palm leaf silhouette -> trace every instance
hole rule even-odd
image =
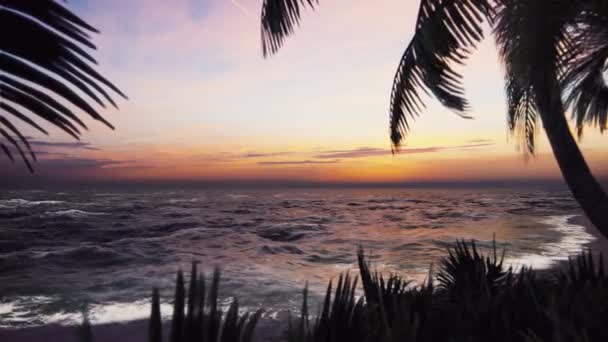
[[[462,75],[454,69],[454,64],[463,64],[470,52],[483,38],[482,23],[487,20],[491,20],[492,7],[487,0],[422,0],[420,4],[415,34],[400,61],[393,83],[390,104],[390,128],[392,145],[398,149],[409,129],[408,117],[413,120],[425,106],[420,93],[432,94],[445,106],[463,117],[468,117],[465,113],[468,108],[468,103],[464,96],[464,90],[462,84]]]
[[[391,139],[394,148],[398,149],[409,130],[409,120],[417,117],[424,107],[423,94],[433,95],[444,105],[463,117],[467,117],[468,104],[464,96],[462,77],[454,68],[455,64],[463,64],[470,52],[483,37],[482,24],[492,18],[493,8],[488,0],[421,0],[415,34],[403,55],[396,72],[391,93],[390,108],[390,125]],[[301,10],[305,7],[313,8],[317,1],[291,0],[265,0],[262,9],[262,48],[264,56],[277,52],[286,37],[291,34],[300,21]]]
[[[315,8],[315,5],[318,4],[318,0],[264,0],[261,17],[262,23],[262,49],[264,57],[276,53],[283,43],[285,38],[294,32],[294,27],[300,24],[301,12],[305,7]]]
[[[546,89],[553,83],[549,75],[563,74],[564,67],[576,56],[574,42],[574,31],[570,25],[579,7],[575,2],[564,0],[555,0],[550,3],[539,1],[511,0],[498,2],[494,28],[494,32],[501,57],[505,66],[508,113],[508,121],[511,132],[519,135],[528,153],[533,154],[535,150],[535,134],[539,117],[538,102],[545,98]],[[559,87],[557,93],[559,97]]]
[[[608,88],[605,75],[608,70],[606,62],[608,58],[608,5],[605,1],[597,0],[587,0],[581,2],[578,14],[574,19],[573,25],[570,26],[572,31],[572,42],[571,53],[565,55],[562,59],[565,70],[562,80],[566,93],[566,105],[570,107],[573,116],[576,121],[576,126],[579,137],[583,134],[584,123],[598,126],[602,133],[606,128],[608,119]]]
[[[508,113],[507,119],[509,130],[520,137],[523,142],[524,146],[528,153],[533,154],[535,150],[535,142],[538,118],[538,111],[534,101],[534,98],[530,88],[522,88],[513,76],[507,76],[506,86]]]
[[[0,132],[8,146],[0,142],[1,147],[10,159],[14,160],[12,153],[16,150],[32,172],[31,161],[35,161],[35,154],[30,145],[13,120],[20,121],[44,134],[49,135],[34,119],[38,118],[48,122],[79,140],[81,130],[89,129],[70,107],[82,110],[94,119],[113,129],[112,125],[94,108],[94,104],[105,109],[107,103],[117,107],[110,93],[114,93],[127,98],[120,90],[95,70],[96,60],[86,51],[95,49],[89,34],[98,31],[60,4],[52,0],[0,0],[0,21],[4,32],[0,47],[3,52],[0,56]]]

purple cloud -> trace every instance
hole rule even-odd
[[[133,160],[120,160],[100,159],[90,158],[71,157],[67,158],[40,159],[36,164],[40,167],[58,169],[66,170],[81,169],[93,169],[109,167],[116,167],[129,165],[132,166],[137,162]]]
[[[336,159],[359,158],[371,157],[378,156],[391,155],[392,151],[388,149],[365,147],[360,147],[360,148],[349,150],[337,150],[327,151],[315,156],[315,158],[324,159]],[[399,151],[399,154],[412,154],[433,153],[445,150],[454,149],[462,149],[495,145],[492,143],[477,143],[475,144],[470,144],[454,146],[436,147],[410,148],[404,148]]]
[[[38,146],[44,148],[44,147],[53,148],[65,148],[76,149],[95,150],[99,150],[98,148],[94,147],[90,143],[78,141],[70,142],[50,142],[35,140],[27,140],[31,146]]]
[[[392,154],[391,150],[387,149],[364,147],[355,149],[351,150],[341,150],[327,151],[323,153],[316,156],[316,158],[323,159],[357,158],[361,158],[368,157],[390,155]],[[400,154],[407,154],[430,153],[437,152],[443,148],[437,147],[428,147],[426,148],[408,148],[400,150]]]

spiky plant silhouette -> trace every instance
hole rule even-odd
[[[601,255],[598,259],[590,253],[584,253],[572,260],[568,268],[557,272],[554,277],[545,273],[540,277],[531,269],[523,268],[516,272],[503,264],[503,257],[498,255],[495,244],[487,256],[481,253],[473,242],[459,241],[440,262],[436,276],[431,270],[428,280],[417,286],[396,275],[391,275],[385,279],[379,272],[372,272],[361,250],[359,254],[359,267],[363,296],[357,299],[356,280],[347,274],[341,276],[334,291],[330,283],[320,312],[315,319],[309,316],[307,292],[305,287],[301,316],[297,321],[289,323],[288,342],[334,342],[343,341],[364,342],[379,341],[383,342],[488,341],[510,342],[553,341],[606,341],[608,333],[602,326],[608,313],[608,281]]]
[[[95,46],[91,41],[90,34],[99,32],[61,4],[53,0],[0,0],[0,18],[3,33],[0,42],[0,121],[0,147],[8,158],[13,162],[15,153],[19,154],[30,171],[34,171],[30,162],[37,160],[35,153],[16,123],[18,121],[44,134],[49,134],[38,122],[45,121],[79,140],[82,130],[88,129],[76,111],[84,112],[94,119],[113,129],[112,125],[101,115],[95,106],[106,107],[106,103],[117,106],[110,93],[114,93],[126,98],[120,90],[105,78],[92,65],[98,64],[88,50],[94,50]]]
[[[239,307],[238,300],[234,298],[227,312],[223,314],[219,302],[220,271],[216,268],[213,274],[209,290],[207,287],[204,274],[197,271],[197,265],[193,261],[188,293],[186,294],[183,272],[179,269],[177,276],[169,342],[252,342],[255,327],[264,310],[259,310],[254,313],[239,314]],[[157,288],[153,292],[151,315],[149,326],[149,342],[162,342],[162,322],[160,312],[160,301]]]
[[[415,33],[399,62],[390,97],[390,136],[394,151],[398,151],[410,129],[410,124],[424,109],[424,95],[434,96],[441,104],[463,117],[468,117],[469,104],[465,98],[461,75],[453,66],[463,63],[483,38],[482,24],[487,23],[492,26],[505,69],[508,110],[508,125],[512,133],[519,134],[529,154],[535,151],[535,133],[541,121],[563,176],[574,196],[592,222],[608,239],[608,196],[593,176],[570,130],[566,116],[566,108],[572,109],[577,131],[581,135],[585,124],[596,125],[603,133],[608,123],[608,88],[603,74],[607,71],[608,45],[608,4],[601,0],[420,0]],[[262,10],[262,49],[264,56],[276,53],[301,20],[301,14],[305,8],[316,8],[318,0],[264,0]]]
[[[93,342],[94,340],[92,330],[92,326],[90,322],[88,312],[86,306],[83,310],[82,315],[82,321],[78,329],[79,341],[82,342]]]
[[[290,315],[286,336],[287,342],[395,342],[435,342],[464,341],[476,342],[495,341],[499,342],[602,341],[608,340],[605,322],[608,312],[608,279],[602,255],[595,256],[590,252],[584,252],[570,259],[567,267],[541,273],[525,267],[516,271],[504,265],[504,250],[499,257],[495,242],[487,254],[482,253],[475,242],[458,241],[448,251],[448,255],[439,261],[436,274],[431,266],[427,280],[417,285],[396,274],[386,276],[372,269],[361,248],[358,253],[359,278],[348,273],[339,275],[335,288],[333,280],[329,282],[324,300],[315,316],[310,314],[307,285],[304,289],[302,305],[299,319]],[[220,272],[216,267],[208,288],[204,274],[197,271],[197,266],[193,263],[187,292],[183,272],[178,271],[175,291],[174,308],[169,342],[253,342],[255,327],[263,312],[239,314],[239,303],[235,298],[224,315],[219,303]],[[163,338],[159,293],[157,289],[153,290],[149,332],[149,342],[162,342]],[[90,325],[84,320],[81,337],[89,341],[93,340]]]

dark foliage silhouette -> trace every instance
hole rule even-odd
[[[81,325],[78,327],[78,331],[79,339],[82,342],[93,342],[94,340],[92,331],[92,327],[88,317],[88,313],[86,309],[86,307],[82,314],[83,318]]]
[[[608,197],[592,174],[570,130],[566,116],[566,108],[572,109],[577,131],[581,135],[585,124],[596,125],[603,133],[608,119],[608,88],[603,75],[607,71],[608,44],[608,4],[601,0],[494,0],[421,0],[414,34],[401,59],[394,79],[390,100],[390,135],[394,151],[398,151],[410,129],[410,121],[424,110],[424,95],[433,96],[445,106],[463,117],[467,117],[468,103],[465,99],[461,76],[453,67],[465,62],[470,53],[483,38],[482,24],[488,24],[492,27],[506,71],[506,88],[508,107],[508,125],[512,133],[519,135],[528,153],[535,153],[535,131],[541,121],[563,176],[572,193],[594,225],[608,238]],[[315,8],[318,2],[301,0],[265,0],[262,9],[262,48],[264,56],[275,53],[300,22],[304,8]]]
[[[262,310],[252,313],[239,314],[239,307],[238,300],[234,298],[227,312],[223,314],[219,302],[220,273],[218,269],[214,271],[209,290],[206,285],[204,273],[197,273],[197,266],[193,262],[188,293],[186,293],[183,273],[180,269],[177,274],[176,287],[174,300],[173,317],[171,321],[170,342],[252,342],[255,327],[263,312]],[[162,323],[160,315],[160,304],[158,290],[154,289],[153,294],[149,331],[149,342],[162,342]]]
[[[162,342],[162,319],[160,309],[160,298],[159,291],[156,287],[153,291],[152,298],[151,310],[148,335],[149,337],[149,342]]]
[[[437,276],[429,275],[429,280],[417,287],[395,274],[386,279],[378,272],[371,272],[362,251],[359,252],[359,268],[364,296],[357,299],[356,280],[347,274],[340,277],[334,291],[330,283],[319,315],[311,323],[305,287],[301,318],[289,323],[288,342],[326,342],[349,341],[359,342],[386,341],[430,342],[435,341],[523,341],[606,341],[608,334],[602,327],[608,306],[608,278],[605,274],[602,255],[593,257],[591,253],[584,253],[571,260],[568,268],[552,276],[545,273],[542,277],[537,277],[537,272],[524,268],[516,272],[511,268],[505,268],[495,246],[488,257],[481,254],[473,242],[469,244],[462,241],[449,251],[449,256],[441,260]],[[439,286],[433,286],[433,277]]]
[[[304,287],[302,304],[299,317],[290,316],[285,338],[290,342],[337,342],[341,341],[364,342],[383,342],[404,341],[408,342],[463,341],[477,342],[606,341],[608,336],[605,326],[605,318],[608,314],[608,275],[605,268],[603,256],[584,252],[570,259],[566,267],[545,271],[537,271],[524,267],[517,270],[504,265],[504,250],[499,256],[495,242],[487,254],[482,253],[474,242],[457,241],[445,257],[439,260],[437,273],[431,266],[428,278],[418,285],[394,273],[386,277],[377,271],[372,271],[373,266],[368,262],[362,249],[358,253],[359,278],[346,273],[339,276],[336,283],[330,281],[318,312],[310,315],[308,285]],[[185,342],[249,342],[253,340],[256,325],[264,311],[240,314],[238,301],[234,299],[225,315],[219,305],[220,272],[216,269],[208,287],[203,273],[198,274],[193,263],[187,294],[183,273],[178,271],[175,291],[173,319],[167,326],[171,326],[170,341]],[[155,288],[152,297],[152,305],[149,326],[149,342],[163,341],[159,293]],[[82,340],[95,341],[85,314],[81,332]]]
[[[112,125],[101,116],[95,105],[105,108],[106,103],[117,106],[109,93],[113,92],[126,98],[120,90],[95,70],[93,65],[97,63],[87,50],[95,49],[89,34],[99,32],[59,3],[52,0],[0,0],[0,21],[2,25],[3,37],[0,43],[0,146],[8,158],[14,161],[13,153],[19,153],[31,172],[31,162],[36,160],[35,153],[15,122],[19,121],[45,134],[49,134],[37,121],[41,119],[62,130],[78,140],[82,129],[89,129],[71,107],[84,112],[94,119],[113,129]]]

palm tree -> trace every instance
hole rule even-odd
[[[470,53],[483,38],[482,24],[487,23],[492,27],[506,71],[506,90],[508,102],[508,122],[511,132],[520,136],[528,153],[535,153],[535,132],[540,118],[565,181],[587,216],[603,235],[608,238],[608,197],[592,174],[570,130],[566,116],[566,109],[571,108],[579,137],[586,124],[597,126],[602,132],[606,128],[608,113],[608,88],[603,77],[608,56],[608,2],[597,0],[421,0],[414,35],[401,58],[394,80],[390,100],[390,135],[393,149],[396,153],[410,129],[410,121],[419,115],[424,108],[423,95],[435,96],[445,107],[466,118],[469,105],[463,94],[462,77],[453,67],[464,62]],[[300,22],[301,10],[318,6],[317,0],[265,0],[262,9],[262,50],[265,57],[276,52]]]
[[[102,117],[94,107],[93,102],[105,109],[106,102],[117,107],[108,90],[127,98],[124,94],[95,70],[91,65],[97,62],[85,49],[95,49],[88,34],[98,31],[60,4],[52,0],[0,0],[0,17],[2,36],[0,43],[0,146],[8,158],[14,161],[13,153],[19,153],[31,172],[31,161],[36,161],[36,156],[27,139],[13,121],[20,121],[44,134],[49,133],[33,119],[40,118],[59,128],[76,139],[81,135],[81,129],[88,129],[72,108],[84,111],[94,119],[113,129],[112,125]]]

